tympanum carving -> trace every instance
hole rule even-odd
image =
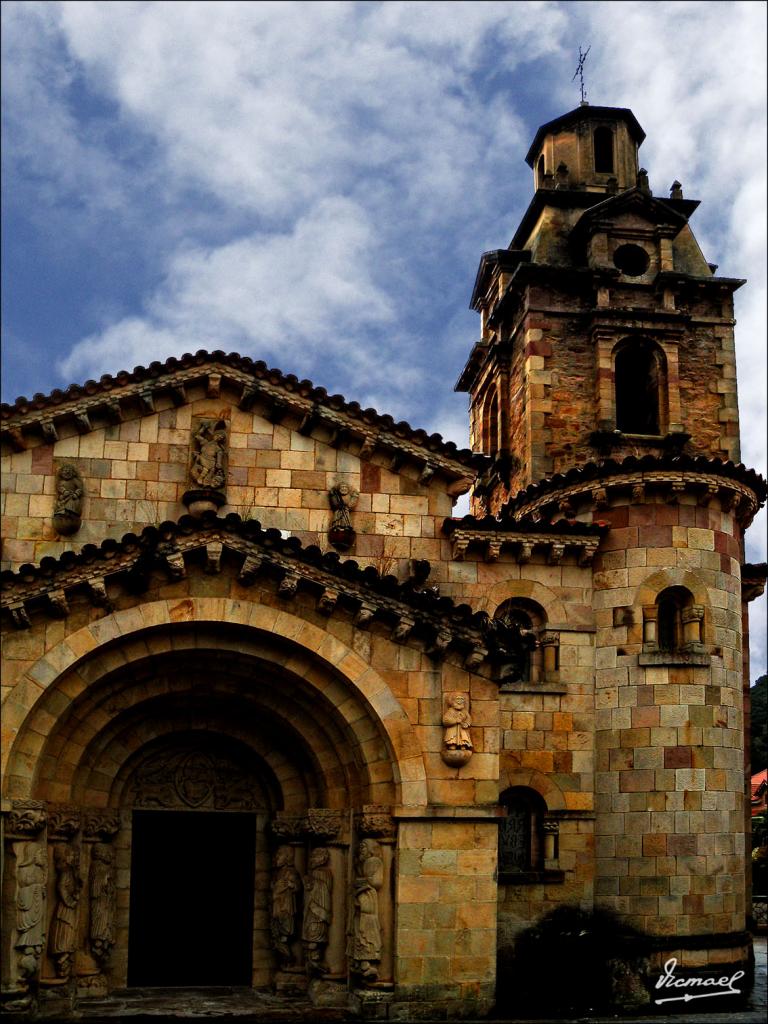
[[[304,889],[304,907],[302,927],[302,940],[304,945],[307,974],[324,975],[329,971],[324,961],[324,952],[327,945],[332,912],[332,899],[333,877],[329,864],[330,856],[328,849],[321,847],[313,850],[310,854],[308,872],[303,881]]]
[[[56,903],[51,927],[50,950],[55,966],[56,973],[59,978],[68,978],[71,972],[73,959],[77,946],[77,932],[78,908],[83,884],[79,872],[79,860],[77,848],[67,843],[54,846],[54,865],[56,873]]]
[[[464,693],[456,692],[445,695],[442,722],[444,727],[443,748],[441,754],[443,761],[450,766],[459,767],[467,763],[471,757],[474,749],[470,733],[471,720],[468,707],[468,698]]]
[[[33,977],[37,974],[45,935],[45,920],[44,913],[46,893],[47,862],[45,845],[41,842],[30,841],[20,844],[17,855],[16,896],[16,937],[14,945],[18,953],[18,967],[21,984],[26,988]]]
[[[115,899],[114,852],[108,843],[97,843],[93,845],[89,878],[89,937],[91,956],[103,970],[108,961],[115,940],[114,931]]]
[[[294,865],[294,847],[284,845],[279,847],[275,855],[275,869],[271,884],[271,911],[270,920],[272,941],[283,968],[293,966],[294,960],[291,944],[296,936],[299,895],[302,885],[300,876]]]
[[[367,838],[360,841],[355,865],[356,869],[353,888],[354,913],[350,957],[352,972],[368,984],[377,981],[382,948],[381,926],[379,912],[379,893],[383,885],[383,862],[381,848],[375,840]]]
[[[80,527],[82,520],[82,510],[84,491],[84,485],[76,466],[71,463],[64,463],[59,467],[56,479],[56,491],[53,515],[53,526],[57,533],[63,535],[69,535],[76,532]]]
[[[214,752],[184,749],[170,753],[164,752],[146,761],[137,769],[131,784],[134,807],[177,807],[254,810],[259,806],[256,795],[259,791],[256,781],[248,770],[233,759]]]

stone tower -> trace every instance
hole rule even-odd
[[[745,930],[744,690],[748,685],[745,602],[761,588],[741,585],[757,568],[743,565],[743,533],[764,497],[764,481],[740,464],[732,294],[745,282],[716,275],[717,267],[705,260],[688,223],[699,202],[685,198],[677,180],[663,198],[653,196],[637,154],[645,134],[629,109],[583,105],[539,128],[526,158],[533,171],[535,194],[508,248],[487,252],[481,260],[470,304],[481,317],[481,333],[456,388],[470,393],[472,446],[493,459],[472,491],[472,514],[505,523],[602,522],[610,525],[593,563],[595,756],[595,902],[647,936],[657,967],[676,949],[683,968],[746,961],[749,938]]]

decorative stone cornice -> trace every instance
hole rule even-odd
[[[674,503],[682,492],[694,493],[700,504],[707,505],[716,497],[724,510],[734,512],[740,522],[747,526],[766,499],[766,481],[754,471],[742,465],[711,458],[667,455],[661,456],[648,455],[641,458],[630,456],[619,462],[610,459],[597,463],[589,463],[530,485],[505,503],[499,514],[499,520],[530,520],[546,522],[559,515],[563,502],[571,506],[603,504],[619,492],[631,493],[633,501],[642,500],[646,489],[653,488],[664,493],[666,500]]]
[[[760,597],[764,593],[766,585],[766,579],[768,576],[768,564],[764,563],[746,563],[741,566],[741,578],[742,600],[746,602],[750,602]]]
[[[59,427],[81,433],[115,422],[153,413],[163,400],[177,406],[189,401],[189,390],[198,385],[206,395],[216,394],[221,399],[225,388],[233,391],[233,403],[246,411],[258,407],[270,421],[281,422],[291,415],[297,419],[297,429],[307,437],[321,430],[323,439],[336,446],[348,448],[367,460],[377,449],[386,452],[401,465],[407,461],[414,462],[425,485],[438,472],[450,482],[472,477],[486,465],[486,457],[458,447],[437,433],[430,434],[371,408],[365,409],[339,395],[331,395],[323,388],[238,354],[200,351],[122,372],[44,395],[17,399],[14,405],[0,404],[1,435],[16,452],[41,443],[53,443],[60,435]]]
[[[477,552],[481,551],[486,562],[496,562],[504,551],[520,564],[530,562],[534,548],[544,554],[548,564],[558,564],[567,551],[575,552],[579,565],[590,565],[600,543],[600,536],[607,532],[608,526],[595,523],[583,523],[561,520],[552,524],[534,524],[529,521],[502,521],[490,516],[478,519],[470,515],[460,520],[448,519],[444,521],[443,532],[452,537],[452,559],[462,561],[470,548]]]
[[[243,521],[234,513],[222,519],[209,512],[201,520],[187,515],[177,521],[146,528],[139,537],[129,532],[118,542],[108,538],[99,548],[87,544],[80,553],[66,552],[57,560],[47,556],[38,566],[26,564],[16,572],[2,573],[3,597],[0,606],[7,611],[15,628],[30,628],[33,615],[60,616],[68,613],[69,604],[78,594],[100,607],[110,604],[121,590],[140,595],[149,588],[153,573],[173,580],[190,573],[223,572],[227,564],[243,587],[252,586],[257,577],[283,600],[292,601],[300,592],[312,594],[324,615],[350,614],[357,629],[369,629],[374,622],[387,629],[396,643],[421,643],[429,656],[436,660],[455,652],[475,671],[484,660],[500,670],[513,642],[489,627],[488,615],[440,595],[437,589],[423,586],[429,574],[428,563],[421,564],[418,577],[412,576],[401,583],[393,576],[381,576],[374,567],[361,568],[358,563],[312,545],[304,547],[298,537],[283,538],[278,529],[263,530],[256,520]]]

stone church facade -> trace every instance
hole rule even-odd
[[[559,907],[606,910],[635,936],[637,955],[615,1002],[642,1004],[670,955],[690,974],[730,973],[748,964],[744,732],[748,683],[747,602],[762,590],[765,567],[744,564],[743,533],[766,496],[763,480],[740,464],[732,295],[740,285],[706,262],[687,223],[696,206],[675,182],[669,198],[654,198],[636,155],[644,134],[630,110],[583,105],[539,129],[527,158],[534,172],[535,195],[509,247],[483,255],[472,295],[481,331],[457,386],[470,395],[471,451],[237,354],[199,352],[3,406],[3,756],[2,995],[7,1008],[25,1011],[142,986],[248,986],[365,1016],[478,1015],[490,1012],[521,932]],[[451,517],[456,497],[470,491],[471,515]]]

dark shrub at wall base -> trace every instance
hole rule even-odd
[[[606,1012],[619,1007],[628,1010],[648,1005],[649,997],[645,980],[648,973],[648,962],[637,950],[638,933],[630,930],[607,912],[586,912],[576,908],[560,907],[518,936],[514,947],[499,950],[497,990],[497,1012],[502,1015],[514,1007],[516,1016],[550,1017],[557,1015]]]

